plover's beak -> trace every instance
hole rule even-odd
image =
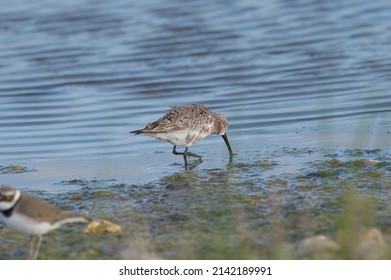
[[[222,137],[224,140],[227,146],[230,156],[231,160],[233,156],[233,153],[229,142],[227,137],[226,132],[223,136],[222,134]]]

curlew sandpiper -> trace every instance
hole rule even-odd
[[[229,142],[226,133],[228,122],[226,117],[219,113],[209,110],[206,106],[198,104],[190,104],[192,105],[176,106],[172,107],[164,116],[153,122],[148,123],[144,128],[132,131],[129,133],[144,134],[158,139],[167,141],[174,145],[172,153],[176,155],[183,155],[185,166],[187,166],[187,157],[195,157],[201,160],[201,156],[188,151],[188,148],[193,144],[207,136],[213,134],[217,134],[222,136],[227,146],[230,156],[230,160],[233,158],[233,153]],[[182,152],[176,152],[176,146],[185,146],[185,150]]]

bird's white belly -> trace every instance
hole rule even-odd
[[[51,224],[47,222],[41,223],[37,223],[33,220],[23,215],[20,215],[14,212],[10,217],[3,217],[4,224],[9,228],[19,233],[23,234],[36,235],[40,235],[45,234],[49,231],[56,228],[58,226],[54,225],[51,225]]]
[[[161,140],[167,141],[174,145],[183,146],[189,146],[194,143],[188,143],[187,138],[188,140],[188,132],[186,131],[184,132],[178,132],[172,133],[174,132],[166,133],[159,133],[152,135],[151,136]]]

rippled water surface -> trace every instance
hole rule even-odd
[[[327,149],[338,152],[345,149],[382,150],[386,155],[391,149],[391,2],[386,0],[304,1],[279,0],[275,1],[176,1],[172,0],[132,1],[119,0],[105,1],[17,1],[5,0],[0,11],[0,166],[21,165],[29,172],[0,172],[1,182],[27,188],[68,189],[64,181],[75,178],[107,180],[122,183],[147,183],[183,170],[183,158],[171,154],[172,145],[148,137],[130,135],[128,131],[140,128],[161,116],[171,105],[201,103],[226,115],[229,120],[228,136],[235,153],[235,162],[278,159],[282,164],[268,175],[292,172],[321,157],[312,151]],[[221,137],[210,136],[190,149],[203,156],[205,161],[194,170],[224,169],[228,161],[228,154]],[[289,157],[292,151],[304,151],[301,157]],[[250,173],[245,180],[264,175]]]

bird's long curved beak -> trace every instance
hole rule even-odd
[[[222,137],[224,140],[227,146],[230,156],[231,160],[233,156],[234,155],[231,148],[230,144],[227,137],[226,132],[223,136],[222,134]]]

